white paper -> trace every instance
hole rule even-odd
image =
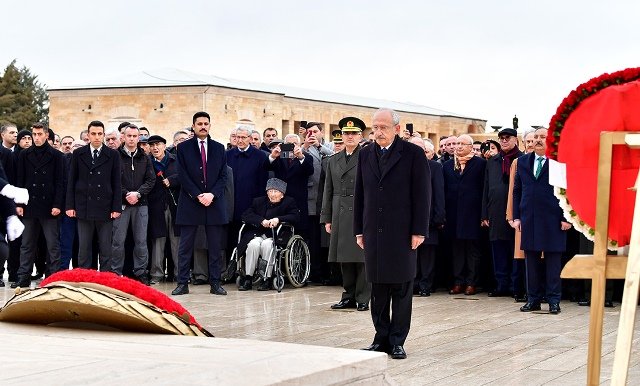
[[[558,162],[552,159],[548,158],[549,166],[549,181],[550,185],[561,188],[565,189],[567,188],[566,173],[566,164]]]

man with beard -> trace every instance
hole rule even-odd
[[[561,299],[561,281],[560,277],[562,253],[566,250],[566,231],[572,227],[564,218],[558,200],[554,195],[554,188],[549,183],[549,164],[546,154],[546,147],[547,129],[541,128],[534,133],[534,151],[519,158],[515,178],[513,192],[513,218],[511,226],[522,234],[521,247],[525,253],[525,260],[527,276],[527,290],[528,298],[527,303],[519,309],[523,312],[540,310],[542,298],[546,295],[548,301],[550,314],[557,314],[561,312],[559,304]]]
[[[221,273],[222,265],[220,252],[221,244],[222,226],[228,222],[227,210],[225,195],[225,188],[227,180],[227,161],[224,145],[209,138],[210,122],[210,115],[205,112],[198,112],[193,115],[192,124],[194,137],[180,144],[177,149],[178,173],[181,189],[176,216],[176,225],[180,225],[180,239],[178,255],[179,268],[178,273],[178,284],[171,294],[175,296],[189,293],[188,283],[196,233],[199,225],[204,225],[207,242],[209,272],[210,293],[217,295],[227,295],[226,291],[221,285]]]
[[[491,245],[496,286],[492,291],[488,292],[488,297],[511,296],[521,299],[524,295],[524,283],[518,279],[523,278],[524,268],[514,258],[514,231],[506,220],[505,215],[508,197],[510,171],[512,162],[523,154],[518,147],[517,131],[511,128],[504,128],[498,134],[500,153],[487,160],[484,182],[484,189],[482,203],[482,226],[489,227],[489,237]]]

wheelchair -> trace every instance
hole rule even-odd
[[[270,257],[260,256],[253,278],[255,284],[261,280],[265,282],[271,279],[273,288],[281,292],[285,284],[285,275],[292,286],[296,288],[304,286],[309,276],[310,270],[310,254],[307,244],[301,236],[295,234],[295,227],[288,223],[281,223],[275,228],[271,228],[274,246]],[[222,275],[222,280],[229,282],[235,280],[239,287],[241,278],[245,276],[244,265],[244,256],[239,256],[237,245],[233,250],[232,255],[226,270]],[[246,224],[242,224],[238,236],[239,243]],[[273,272],[272,277],[267,277],[268,267],[273,265]]]

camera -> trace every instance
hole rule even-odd
[[[281,158],[286,158],[290,159],[295,158],[294,151],[294,144],[292,143],[286,143],[280,145],[281,154]]]

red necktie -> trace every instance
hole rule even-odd
[[[205,186],[206,184],[206,174],[207,176],[206,169],[206,154],[204,145],[204,141],[200,141],[200,148],[202,164],[202,167],[204,179]]]

